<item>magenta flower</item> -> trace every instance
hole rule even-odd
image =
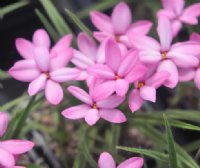
[[[135,82],[135,89],[132,90],[129,97],[129,107],[133,113],[134,112],[137,111],[143,104],[145,100],[153,102],[156,102],[156,89],[160,87],[169,77],[170,75],[168,72],[164,71],[159,71],[161,72],[157,72],[152,75],[148,74],[144,77]]]
[[[200,90],[200,65],[198,64],[197,66],[186,69],[179,69],[179,81],[184,82],[192,80],[194,80],[194,82],[197,88]],[[200,44],[200,34],[196,33],[192,33],[190,37],[190,40],[193,41],[199,42],[199,46]],[[198,53],[197,57],[200,61],[200,51],[199,54]]]
[[[97,63],[104,63],[105,61],[105,42],[102,42],[98,48],[94,40],[91,38],[85,33],[81,33],[78,35],[77,42],[78,46],[80,51],[79,51],[75,49],[73,51],[73,57],[71,61],[80,71],[80,74],[77,79],[80,80],[86,80],[89,86],[93,80],[94,80],[92,76],[87,73],[88,66],[89,67]]]
[[[28,93],[30,96],[34,95],[40,91],[45,90],[45,95],[47,99],[50,103],[55,105],[60,103],[63,98],[63,90],[60,83],[69,81],[75,79],[79,74],[79,70],[75,68],[67,68],[65,67],[68,63],[72,56],[72,50],[69,46],[71,42],[72,37],[71,35],[67,35],[60,39],[54,47],[50,50],[50,40],[48,35],[45,30],[39,29],[34,34],[32,43],[24,39],[16,39],[16,45],[17,49],[23,58],[26,58],[23,60],[17,61],[14,65],[9,71],[9,74],[14,78],[20,81],[27,82],[31,82],[28,89]]]
[[[160,17],[162,15],[166,16],[172,23],[172,25],[173,35],[176,36],[182,27],[182,24],[185,23],[191,25],[197,25],[198,23],[198,18],[200,15],[200,3],[196,3],[184,9],[185,3],[185,1],[183,0],[162,0],[162,4],[164,8],[158,11],[158,17]]]
[[[171,26],[170,22],[166,17],[162,16],[163,17],[159,17],[157,30],[160,40],[160,45],[157,41],[150,37],[144,36],[129,36],[134,46],[135,44],[136,48],[138,48],[140,52],[139,53],[140,61],[146,64],[153,64],[158,66],[158,71],[166,71],[170,73],[169,79],[165,81],[164,85],[167,87],[173,88],[177,85],[178,81],[178,72],[177,67],[182,68],[188,68],[196,66],[199,64],[199,60],[195,56],[199,53],[200,49],[199,44],[196,42],[181,42],[171,45],[173,36],[172,38]]]
[[[132,24],[132,16],[131,11],[127,4],[123,2],[120,2],[119,4],[114,7],[111,17],[110,17],[103,13],[96,11],[91,12],[90,14],[91,20],[92,22],[99,31],[98,32],[94,32],[94,37],[99,41],[103,41],[108,38],[111,38],[115,40],[119,45],[122,50],[124,50],[125,46],[127,47],[131,47],[131,44],[127,36],[127,33],[132,33],[130,34],[135,35],[139,34],[143,35],[147,34],[150,30],[152,26],[152,24],[150,21],[144,20],[139,21]]]
[[[16,163],[15,158],[15,157],[27,152],[33,148],[34,144],[33,142],[25,140],[3,140],[5,141],[0,141],[0,167],[3,168],[19,168],[22,166],[15,166]],[[3,136],[7,128],[8,122],[8,117],[6,113],[0,112],[0,138]]]
[[[99,158],[98,164],[99,168],[142,168],[142,167],[144,163],[144,162],[143,158],[139,157],[134,157],[130,158],[127,160],[126,160],[117,166],[116,165],[116,164],[112,156],[107,152],[102,152]]]
[[[110,93],[116,92],[118,96],[125,96],[129,88],[129,84],[136,81],[136,80],[140,78],[147,72],[147,68],[145,66],[138,63],[138,51],[134,50],[132,50],[123,57],[121,54],[120,50],[116,42],[112,40],[108,40],[106,47],[105,53],[106,59],[106,64],[96,64],[88,68],[88,72],[92,75],[98,79],[103,79],[106,84],[109,88]]]
[[[68,87],[68,91],[75,97],[83,102],[84,104],[79,105],[68,108],[63,111],[62,114],[65,118],[71,119],[73,120],[78,119],[85,118],[85,121],[91,126],[95,124],[100,118],[104,118],[103,119],[113,123],[121,123],[126,121],[126,117],[125,116],[120,110],[116,109],[115,108],[121,104],[124,100],[124,97],[120,97],[116,95],[109,96],[108,92],[110,88],[106,87],[98,86],[93,89],[90,88],[90,92],[89,94],[85,92],[85,91],[78,87],[73,86],[69,86],[71,87]]]

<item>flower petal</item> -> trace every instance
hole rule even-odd
[[[46,80],[47,80],[47,76],[45,74],[41,74],[39,77],[34,80],[29,84],[28,93],[31,97],[32,96],[39,92],[41,90],[45,88]]]
[[[29,151],[33,148],[34,144],[33,142],[25,140],[4,140],[6,141],[2,141],[0,144],[0,148],[5,150],[10,153],[14,155],[17,155],[25,153]]]
[[[85,120],[87,124],[91,126],[95,124],[96,124],[96,123],[100,118],[99,111],[96,109],[90,109],[87,113],[85,117]]]
[[[50,45],[50,40],[49,36],[45,30],[43,29],[39,29],[36,31],[35,32],[33,36],[33,42],[34,46],[39,47],[43,48],[41,47],[43,47],[47,49],[49,49]]]
[[[51,80],[48,80],[46,84],[45,93],[46,98],[51,104],[56,105],[60,103],[63,98],[63,90],[59,83],[57,83]]]
[[[115,87],[116,93],[117,95],[121,96],[125,96],[129,88],[129,82],[126,80],[122,79],[118,79],[117,81],[116,79],[116,86],[115,84],[116,89]]]
[[[69,81],[74,80],[79,76],[80,72],[81,71],[76,68],[61,68],[59,69],[54,71],[50,73],[50,77],[53,81],[61,83],[59,82],[65,82]]]
[[[38,77],[40,74],[39,70],[38,70],[36,65],[34,61],[35,60],[28,59],[30,60],[25,60],[17,61],[14,65],[9,71],[9,73],[11,76],[17,80],[25,82],[30,82]]]
[[[106,45],[105,53],[106,59],[106,64],[112,69],[116,72],[118,69],[120,65],[121,61],[121,54],[120,49],[117,44],[114,40],[108,40],[108,41]]]
[[[87,104],[92,105],[93,102],[89,94],[82,89],[78,87],[73,86],[69,86],[67,90],[75,97],[83,102]]]
[[[124,101],[125,97],[120,96],[116,95],[113,95],[109,96],[109,97],[99,101],[96,103],[99,108],[103,108],[110,109],[116,108],[118,106]]]
[[[120,164],[117,168],[142,168],[142,167],[144,163],[144,162],[143,158],[139,157],[133,157],[131,158],[127,160],[126,160]]]
[[[99,168],[116,168],[116,164],[112,156],[107,152],[102,152],[99,158],[98,163]]]
[[[135,89],[131,91],[128,101],[129,105],[129,109],[130,108],[132,112],[134,112],[140,109],[138,108],[141,108],[142,104],[143,106],[144,100],[141,98],[140,93],[138,89]]]
[[[199,68],[196,72],[194,79],[194,82],[197,88],[200,90],[200,70]]]
[[[0,157],[1,155],[0,160],[0,165],[1,165],[6,168],[11,168],[15,166],[15,160],[13,156],[14,155],[12,155],[8,152],[0,148]]]
[[[93,34],[94,38],[98,41],[102,43],[103,42],[106,40],[112,38],[110,39],[114,39],[114,35],[108,32],[99,32],[95,31]]]
[[[192,80],[195,76],[196,72],[195,68],[190,68],[184,69],[186,68],[182,69],[183,68],[179,69],[179,81],[184,82],[186,82]]]
[[[44,72],[48,71],[49,69],[50,56],[48,50],[45,48],[37,47],[36,49],[35,47],[34,54],[35,52],[34,58],[36,63],[41,71]]]
[[[0,112],[0,137],[2,137],[6,131],[8,125],[9,119],[8,115],[6,113],[2,112]]]
[[[112,123],[122,123],[126,121],[127,120],[125,115],[120,110],[116,109],[100,109],[99,111],[100,117],[107,121],[111,122]]]
[[[34,52],[34,48],[33,44],[29,41],[25,39],[21,38],[17,38],[15,43],[17,51],[18,51],[21,56],[25,59],[31,59],[35,56],[33,54]]]
[[[200,34],[199,34],[195,32],[193,32],[190,36],[190,40],[193,41],[200,42]]]
[[[62,111],[62,114],[65,118],[70,119],[77,120],[75,119],[80,119],[85,117],[87,113],[91,108],[90,106],[83,104],[75,106],[74,106],[66,109]]]
[[[125,32],[128,28],[131,23],[132,19],[132,15],[129,7],[126,3],[122,2],[118,4],[114,7],[111,18],[112,20],[113,25],[114,29],[114,32],[117,34],[121,34],[125,33]]]
[[[111,33],[113,32],[113,28],[110,17],[109,17],[106,15],[100,12],[96,11],[92,11],[90,14],[90,18],[92,22],[95,26],[98,29],[103,32],[107,32]]]
[[[141,87],[140,90],[140,96],[145,100],[151,101],[152,102],[156,102],[156,88],[153,88],[155,87],[144,85],[146,86]]]
[[[171,25],[172,23],[171,27],[172,25],[172,31],[173,37],[176,37],[180,31],[182,27],[182,22],[178,20],[173,20],[175,21],[172,21]]]

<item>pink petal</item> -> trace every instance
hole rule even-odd
[[[14,167],[15,163],[15,159],[14,159],[13,155],[12,155],[8,152],[0,148],[0,157],[1,155],[0,160],[0,165],[1,165],[6,168],[10,168]]]
[[[176,0],[171,2],[177,15],[181,15],[185,4],[185,0]]]
[[[133,34],[130,36],[138,35],[136,34],[144,35],[148,34],[152,26],[152,22],[147,20],[140,20],[142,21],[138,21],[134,23],[129,27],[128,32],[129,34]]]
[[[98,48],[96,56],[96,62],[99,63],[103,63],[101,64],[105,63],[105,49],[107,42],[107,40],[104,40],[100,45]]]
[[[34,80],[29,84],[28,93],[31,97],[32,96],[34,95],[43,89],[44,89],[46,83],[47,77],[45,74],[41,74],[39,77]]]
[[[122,2],[120,3],[114,7],[111,18],[112,20],[113,25],[114,29],[114,32],[117,34],[121,34],[125,33],[125,32],[128,28],[131,23],[132,19],[132,15],[129,7],[126,3]]]
[[[44,72],[48,71],[49,67],[50,57],[48,50],[45,48],[41,48],[37,47],[36,49],[35,47],[34,54],[35,52],[34,58],[36,63],[41,71]]]
[[[58,55],[58,53],[65,52],[68,50],[72,40],[72,36],[73,35],[69,34],[63,37],[56,43],[54,47],[52,47],[51,52],[50,51],[51,55],[55,56],[53,55]]]
[[[151,86],[146,86],[146,85],[140,88],[140,96],[145,100],[151,101],[152,102],[156,102],[156,89],[155,88]]]
[[[182,27],[182,23],[178,20],[174,20],[174,22],[173,20],[171,24],[172,28],[172,31],[173,37],[177,36],[177,35],[181,29]]]
[[[116,168],[116,164],[112,156],[107,152],[102,152],[99,158],[98,163],[99,168]]]
[[[105,82],[96,86],[92,89],[90,90],[90,94],[92,98],[95,102],[102,100],[108,97],[113,93],[114,93],[115,89],[115,81],[109,81]]]
[[[97,78],[106,79],[113,79],[115,78],[115,74],[114,73],[107,65],[100,64],[96,64],[94,65],[89,67],[88,69],[88,73],[93,76]]]
[[[120,110],[114,109],[100,109],[99,111],[100,117],[107,121],[111,122],[112,123],[122,123],[126,121],[127,120],[125,115]]]
[[[60,84],[55,82],[51,80],[48,80],[46,84],[45,93],[46,98],[51,104],[56,105],[60,103],[63,98],[63,90]]]
[[[106,64],[112,69],[116,72],[118,69],[120,65],[121,61],[121,53],[119,48],[117,44],[114,40],[108,40],[108,41],[106,45],[105,53],[106,57]]]
[[[115,87],[117,88],[115,88],[117,95],[121,96],[125,96],[129,88],[129,82],[126,80],[122,79],[118,79],[117,81],[116,79],[116,83]]]
[[[85,120],[87,124],[91,126],[95,124],[96,124],[96,123],[100,118],[99,111],[96,109],[90,109],[87,113],[85,117]]]
[[[80,52],[76,50],[73,50],[73,57],[71,61],[73,64],[82,69],[86,69],[90,66],[94,64],[94,61],[90,58]]]
[[[92,11],[90,14],[90,18],[92,22],[95,26],[98,29],[103,32],[107,32],[111,33],[113,32],[113,28],[110,17],[109,17],[106,15],[100,12],[96,11]]]
[[[80,119],[85,117],[87,113],[91,108],[90,106],[83,104],[75,106],[74,106],[66,109],[62,111],[62,115],[66,118],[76,120],[76,119]]]
[[[145,82],[146,84],[153,87],[158,88],[162,85],[163,85],[163,84],[170,76],[169,72],[165,71],[159,71],[161,72],[157,72],[150,78]]]
[[[9,73],[11,76],[17,80],[25,82],[30,82],[38,77],[40,74],[39,70],[38,70],[36,65],[34,61],[35,60],[28,59],[30,60],[25,60],[17,61],[14,65],[9,71]]]
[[[76,68],[61,68],[59,69],[54,71],[50,73],[50,77],[53,81],[61,83],[59,82],[67,82],[73,80],[74,80],[79,76],[80,72],[81,71]]]
[[[90,59],[95,60],[95,56],[97,51],[97,47],[95,41],[85,33],[82,32],[81,34],[80,32],[77,38],[78,48],[79,46],[79,48],[82,53],[90,58]]]
[[[169,60],[164,60],[166,61],[162,61],[159,65],[157,70],[158,72],[162,71],[166,71],[170,73],[170,77],[164,82],[164,85],[167,87],[172,88],[176,87],[176,86],[178,82],[178,71],[176,66],[173,62]]]
[[[128,101],[129,105],[129,109],[130,108],[132,112],[134,112],[140,109],[144,102],[145,101],[141,98],[140,93],[138,89],[135,89],[131,91]]]
[[[114,35],[108,32],[96,32],[96,30],[93,34],[94,38],[98,41],[102,43],[103,42],[106,40],[112,38],[110,39],[114,39]]]
[[[172,20],[177,17],[176,16],[176,15],[173,10],[161,9],[157,12],[157,18],[163,16],[165,16],[171,20]],[[169,0],[167,0],[167,1],[168,1]]]
[[[190,36],[190,40],[198,42],[200,42],[200,34],[199,34],[195,32],[193,32]]]
[[[33,56],[34,51],[34,47],[32,43],[29,41],[25,39],[21,38],[17,38],[15,42],[16,48],[20,55],[25,59],[31,59],[35,56]]]
[[[73,52],[72,48],[66,48],[65,51],[60,52],[53,56],[51,55],[50,65],[50,69],[51,71],[54,70],[65,67],[72,58],[73,56]]]
[[[2,137],[6,131],[8,125],[9,119],[8,115],[6,113],[2,112],[0,112],[0,137]]]
[[[116,108],[118,106],[124,101],[125,97],[118,96],[116,95],[111,95],[113,96],[109,96],[109,97],[99,101],[96,103],[99,108],[103,108],[110,109]]]
[[[131,158],[127,160],[126,160],[120,164],[117,168],[142,168],[144,163],[144,160],[140,157],[133,157]]]
[[[93,102],[89,94],[82,89],[78,87],[73,86],[69,86],[67,90],[75,97],[85,103],[88,104],[92,105]]]
[[[171,0],[161,0],[162,4],[165,9],[173,10],[173,1]]]
[[[35,32],[33,36],[33,44],[37,47],[41,47],[41,48],[43,47],[47,49],[49,49],[50,45],[50,40],[49,36],[45,30],[43,29],[39,29],[36,31]]]
[[[162,58],[160,51],[148,50],[144,50],[139,53],[139,57],[141,62],[147,64],[154,64],[160,61]]]
[[[0,148],[3,149],[12,154],[17,155],[25,153],[29,151],[33,148],[34,144],[33,142],[25,140],[5,140],[7,141],[2,141],[0,144]]]
[[[160,16],[158,19],[158,25],[157,30],[160,40],[161,46],[161,50],[164,51],[168,51],[171,45],[173,37],[172,34],[172,29],[171,24],[168,18],[164,16]]]
[[[146,73],[148,70],[149,69],[145,66],[141,64],[139,64],[135,66],[128,74],[128,75],[124,78],[130,82],[128,83],[134,82],[139,79],[143,77]]]
[[[136,64],[138,60],[138,51],[136,50],[131,51],[129,54],[127,54],[123,60],[122,60],[118,70],[118,75],[123,76],[129,72]]]
[[[196,73],[196,72],[195,68],[189,68],[185,69],[186,68],[182,69],[179,69],[179,81],[184,82],[185,82],[189,81],[193,79]]]
[[[200,90],[200,70],[199,68],[196,72],[194,79],[194,82],[197,88]]]

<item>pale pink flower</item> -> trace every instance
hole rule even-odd
[[[198,64],[197,66],[186,69],[179,69],[179,81],[184,82],[192,80],[194,80],[194,82],[197,88],[200,90],[200,65]],[[193,41],[199,42],[199,46],[200,44],[200,34],[196,33],[192,33],[190,37],[190,40]],[[199,54],[198,53],[197,57],[200,61],[200,51]]]
[[[24,39],[16,39],[16,45],[19,52],[24,59],[16,62],[13,67],[9,70],[9,74],[14,78],[20,81],[27,82],[31,82],[29,85],[28,92],[30,96],[34,95],[40,91],[45,90],[45,95],[47,99],[50,103],[55,105],[60,103],[63,98],[63,90],[60,83],[70,81],[76,78],[79,74],[79,70],[75,68],[69,68],[65,67],[68,63],[72,57],[72,48],[69,47],[72,39],[72,35],[67,35],[58,41],[55,46],[50,49],[50,40],[48,35],[45,30],[39,29],[34,34],[32,43]]]
[[[138,110],[143,104],[145,100],[153,102],[156,102],[156,89],[160,87],[169,77],[170,75],[168,72],[164,71],[159,71],[161,72],[156,72],[152,75],[153,74],[148,74],[144,77],[135,82],[135,87],[131,92],[129,96],[129,106],[132,112],[134,112]]]
[[[184,8],[185,4],[185,0],[162,0],[162,4],[164,8],[158,11],[158,16],[159,18],[162,14],[163,15],[169,18],[172,23],[172,25],[173,35],[176,36],[179,32],[182,27],[182,25],[183,23],[191,25],[197,25],[198,23],[198,18],[200,15],[200,3],[196,3],[186,8]]]
[[[24,140],[3,140],[5,141],[0,141],[0,167],[3,168],[17,168],[21,166],[15,166],[16,163],[15,158],[15,157],[25,153],[32,149],[34,145],[34,143],[30,141]],[[1,138],[4,134],[7,128],[8,122],[9,119],[7,114],[6,113],[0,112],[0,136]]]
[[[153,64],[158,66],[158,71],[166,71],[170,73],[168,80],[166,80],[164,84],[166,87],[173,88],[177,85],[178,81],[178,71],[177,67],[180,68],[188,68],[196,66],[199,64],[199,60],[195,56],[199,53],[200,49],[199,44],[196,42],[192,42],[190,41],[186,42],[182,42],[176,43],[172,45],[172,38],[173,40],[170,21],[164,16],[158,18],[158,26],[157,30],[160,41],[160,43],[157,42],[157,41],[150,37],[144,36],[129,36],[132,42],[140,52],[139,53],[140,61],[146,64]]]
[[[106,64],[96,64],[88,68],[88,72],[96,78],[99,79],[103,79],[106,84],[109,88],[111,93],[115,92],[120,96],[125,96],[129,88],[129,84],[136,81],[136,80],[140,78],[147,72],[147,68],[143,65],[138,63],[138,51],[136,50],[132,50],[129,52],[123,57],[117,44],[114,40],[108,40],[106,47],[105,53],[106,59]]]
[[[62,113],[62,114],[65,118],[72,119],[72,120],[84,118],[87,123],[91,126],[93,125],[101,118],[110,122],[115,123],[121,123],[126,121],[125,115],[119,110],[115,108],[120,105],[124,100],[124,97],[120,97],[116,95],[109,96],[109,88],[107,87],[98,86],[92,89],[90,87],[90,92],[89,94],[80,88],[74,86],[70,86],[69,88],[68,86],[68,91],[75,97],[83,102],[83,104],[75,106],[65,109]]]
[[[86,80],[88,85],[90,85],[93,81],[94,80],[92,76],[87,73],[88,66],[89,67],[97,63],[105,63],[105,45],[106,41],[101,43],[100,46],[97,46],[97,45],[93,39],[86,34],[87,33],[82,32],[81,34],[80,32],[77,38],[77,44],[80,51],[79,51],[75,49],[73,51],[73,57],[71,61],[80,71],[80,75],[78,76],[77,80]]]
[[[98,163],[99,168],[142,168],[142,167],[144,163],[144,162],[143,158],[139,157],[133,157],[128,159],[124,161],[120,164],[117,167],[116,164],[112,156],[107,152],[102,152],[99,158]]]
[[[99,31],[94,32],[94,37],[99,41],[103,41],[108,38],[111,38],[115,40],[119,45],[121,50],[123,51],[127,47],[131,47],[131,44],[127,36],[127,33],[132,33],[130,34],[135,35],[139,34],[143,35],[147,34],[150,30],[152,26],[151,22],[146,20],[142,20],[134,23],[132,23],[132,16],[131,11],[127,4],[123,2],[121,2],[115,6],[110,17],[103,13],[96,11],[92,11],[90,14],[91,20],[92,22]]]

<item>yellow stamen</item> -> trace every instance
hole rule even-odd
[[[96,103],[93,103],[92,107],[93,109],[97,109],[97,107]]]
[[[115,78],[115,80],[121,79],[122,78],[118,75],[116,75]]]
[[[163,59],[167,59],[167,51],[162,51],[161,54]]]
[[[120,42],[120,35],[115,35],[115,38],[116,42]]]
[[[139,89],[145,85],[145,83],[143,82],[138,82],[137,88]]]

